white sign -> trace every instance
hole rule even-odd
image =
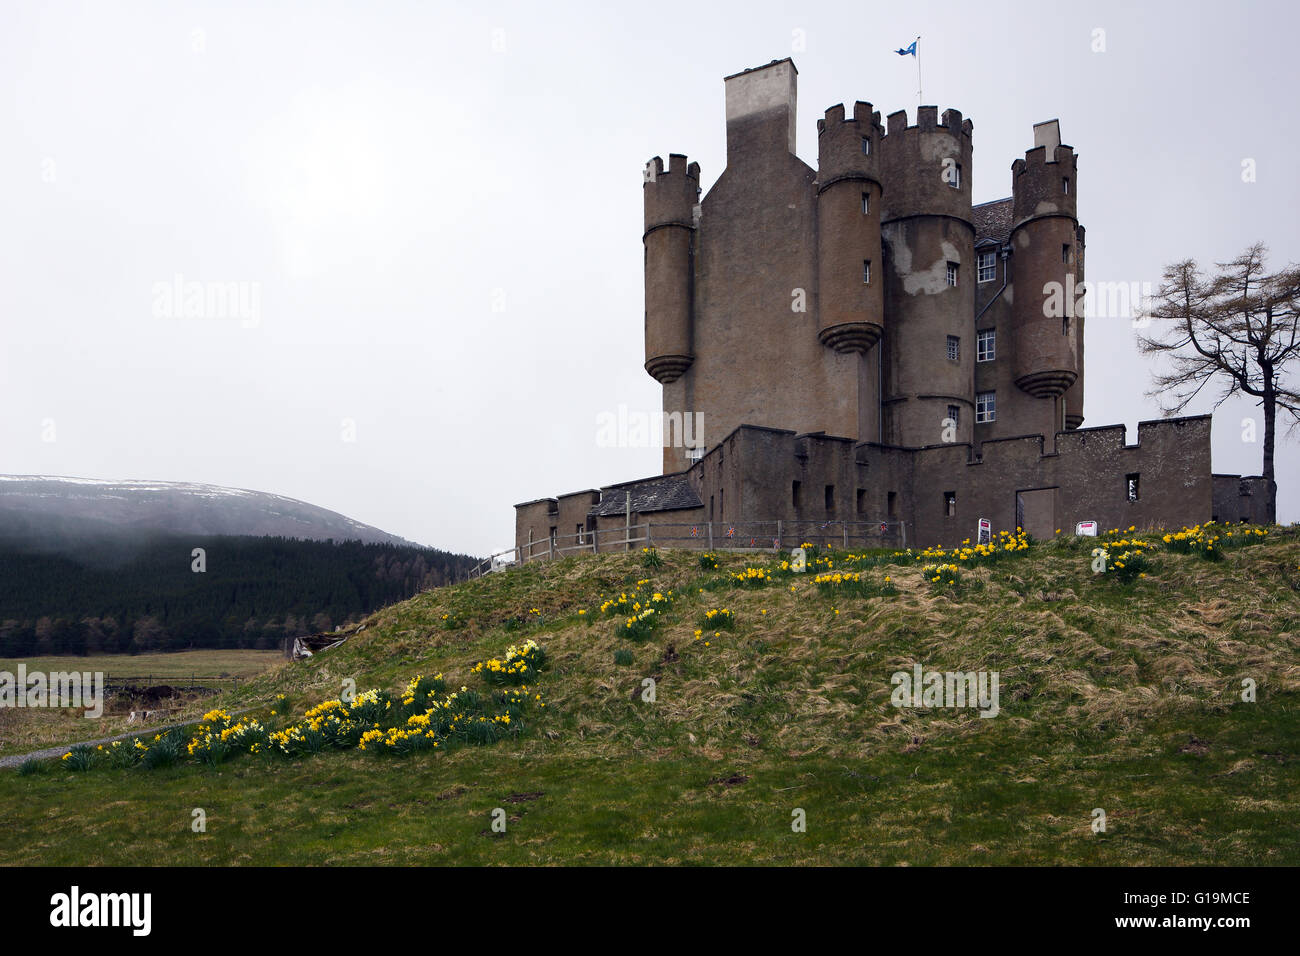
[[[991,543],[991,521],[988,519],[979,519],[978,523],[977,544],[987,544]]]
[[[1089,536],[1096,537],[1098,534],[1098,525],[1097,521],[1084,521],[1076,524],[1076,528],[1075,532],[1076,536]]]

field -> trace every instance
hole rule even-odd
[[[543,695],[503,740],[398,756],[378,746],[288,758],[274,751],[236,754],[214,765],[114,768],[92,754],[83,773],[58,760],[0,772],[0,811],[24,862],[51,864],[461,864],[624,863],[957,865],[964,864],[1299,864],[1300,540],[1276,530],[1215,554],[1182,553],[1153,533],[1139,575],[1113,565],[1138,536],[1113,535],[1107,572],[1093,571],[1090,541],[1061,540],[982,557],[823,553],[804,574],[791,574],[778,555],[718,555],[718,568],[702,568],[697,552],[597,555],[529,566],[424,594],[379,612],[343,647],[261,673],[218,701],[232,714],[250,707],[269,728],[293,721],[352,682],[401,694],[411,677],[443,672],[449,688],[486,686],[472,666],[530,638],[546,650],[548,664],[528,691]],[[986,720],[975,709],[894,707],[892,677],[919,664],[929,671],[995,671],[1001,679],[999,712]],[[629,639],[626,615],[601,606],[632,592],[659,611],[642,639]],[[724,608],[735,618],[729,627],[706,615]],[[952,561],[957,573],[920,569]],[[202,833],[192,827],[198,809],[207,821]]]
[[[190,676],[248,678],[284,663],[284,655],[277,651],[241,650],[195,650],[183,652],[131,655],[54,656],[16,659],[0,658],[0,671],[16,674],[20,663],[30,672],[102,672],[109,677],[153,677],[151,683],[162,684],[183,679],[188,683]],[[131,706],[127,700],[107,706],[103,720],[87,720],[82,711],[53,709],[0,709],[0,757],[26,752],[60,743],[110,736],[131,729],[126,723]],[[202,711],[202,703],[177,709],[178,720]]]

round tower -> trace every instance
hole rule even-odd
[[[827,109],[824,119],[818,121],[818,155],[817,202],[818,334],[820,342],[838,352],[868,352],[884,332],[884,287],[880,224],[882,192],[879,164],[879,146],[884,134],[879,112],[873,112],[871,103],[857,101],[851,119],[846,118],[843,104]]]
[[[1085,319],[1082,310],[1078,310],[1075,318],[1074,341],[1076,353],[1077,378],[1065,393],[1066,410],[1065,415],[1065,426],[1067,430],[1079,428],[1084,422],[1085,359],[1084,352],[1085,330]],[[1085,229],[1081,224],[1076,231],[1077,246],[1076,269],[1076,288],[1082,288],[1085,280]]]
[[[940,119],[935,105],[918,109],[916,126],[908,127],[905,110],[889,115],[881,150],[884,191],[881,228],[886,262],[885,306],[890,319],[884,357],[884,443],[913,446],[972,440],[974,420],[974,326],[976,274],[971,194],[972,123],[955,110],[946,110]],[[957,410],[955,434],[946,423],[953,408]]]
[[[1035,126],[1036,146],[1013,163],[1013,221],[1010,241],[1014,257],[1015,292],[1012,313],[1015,385],[1033,397],[1059,399],[1078,379],[1077,337],[1081,332],[1081,315],[1077,315],[1079,252],[1080,247],[1076,207],[1077,165],[1072,147],[1059,145],[1059,126],[1053,121]],[[1067,411],[1062,411],[1055,418],[1056,428],[1065,428]],[[1081,400],[1075,414],[1082,420]]]
[[[693,213],[699,192],[699,164],[687,162],[687,156],[671,153],[669,168],[665,171],[662,159],[656,156],[647,163],[643,187],[645,231],[643,237],[645,249],[645,370],[659,382],[666,385],[677,380],[693,362],[693,264],[696,226]]]

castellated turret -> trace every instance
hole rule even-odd
[[[870,103],[857,101],[851,118],[846,119],[844,105],[832,106],[818,122],[817,235],[818,297],[818,340],[838,352],[868,352],[882,336],[885,325],[880,223],[882,194],[879,156],[884,130]]]
[[[660,156],[647,163],[643,185],[645,268],[645,370],[662,385],[677,381],[693,362],[693,282],[696,226],[694,216],[699,190],[699,164],[687,162],[687,156],[672,153],[667,171]]]
[[[1010,241],[1016,261],[1016,293],[1012,315],[1016,386],[1035,398],[1059,398],[1079,380],[1082,318],[1075,310],[1080,263],[1081,233],[1077,218],[1077,161],[1072,147],[1060,145],[1059,124],[1055,120],[1035,125],[1035,147],[1013,163],[1013,223]],[[1074,409],[1076,420],[1082,421],[1081,388]],[[1065,427],[1068,410],[1055,422],[1058,428]]]
[[[971,180],[973,124],[954,109],[945,110],[940,120],[936,106],[919,107],[916,125],[909,127],[905,110],[890,114],[882,149],[884,184],[882,231],[886,264],[884,297],[889,326],[884,356],[883,441],[892,445],[926,445],[952,439],[944,424],[952,406],[957,409],[956,442],[971,441],[974,421],[974,345],[971,326],[976,286]]]
[[[1034,148],[1013,165],[1013,196],[972,206],[973,124],[957,110],[922,105],[910,126],[907,111],[892,112],[884,123],[870,101],[830,107],[819,120],[816,170],[796,155],[797,71],[789,57],[725,77],[726,166],[704,193],[698,165],[679,153],[647,163],[644,176],[645,370],[661,384],[665,420],[699,416],[703,437],[692,448],[672,444],[663,449],[663,473],[681,473],[739,426],[754,425],[910,448],[986,441],[1042,433],[1050,446],[1057,431],[1075,428],[1083,421],[1082,317],[1075,314],[1082,271],[1082,230],[1076,218],[1077,174],[1073,149],[1061,145],[1057,121],[1035,125]],[[1047,295],[1053,289],[1062,314],[1052,314]],[[811,493],[791,488],[791,501]]]

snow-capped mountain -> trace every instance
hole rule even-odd
[[[340,514],[298,500],[262,492],[197,483],[137,480],[106,480],[50,476],[0,475],[0,537],[24,539],[34,544],[63,542],[85,536],[132,536],[138,533],[277,536],[316,540],[330,539],[408,545],[413,543]]]

